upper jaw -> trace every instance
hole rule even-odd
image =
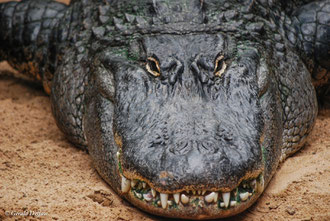
[[[251,147],[244,149],[245,148],[221,147],[217,153],[209,153],[203,154],[193,149],[188,154],[182,155],[178,155],[170,153],[165,149],[157,148],[152,149],[143,147],[134,149],[126,147],[120,149],[121,156],[117,159],[120,161],[124,176],[129,179],[137,179],[149,183],[152,188],[164,193],[170,193],[187,190],[196,190],[203,189],[211,191],[230,191],[236,187],[243,180],[257,177],[263,169],[263,164],[261,148],[256,146],[253,151]]]
[[[180,189],[172,190],[171,191],[158,189],[154,184],[143,177],[130,173],[122,168],[120,164],[120,154],[118,153],[121,181],[121,194],[131,202],[142,209],[154,214],[171,217],[188,218],[205,219],[231,216],[244,210],[250,206],[258,197],[262,192],[264,188],[264,175],[262,169],[246,174],[234,187],[210,188],[200,186],[200,187],[188,185]]]
[[[230,191],[219,190],[215,191],[204,189],[195,190],[192,186],[192,190],[180,190],[170,193],[159,192],[150,186],[153,184],[137,179],[128,179],[122,173],[121,188],[121,192],[124,197],[137,206],[151,213],[170,217],[203,219],[225,217],[234,215],[244,210],[254,202],[262,192],[264,188],[264,180],[263,171],[257,176],[242,180],[235,188]]]

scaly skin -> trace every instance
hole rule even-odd
[[[8,61],[12,66],[42,82],[46,92],[50,94],[53,113],[59,127],[71,142],[89,152],[99,173],[119,195],[145,211],[163,216],[193,219],[202,219],[232,216],[251,206],[261,194],[276,170],[279,163],[302,147],[313,126],[317,112],[315,85],[318,95],[329,93],[330,63],[330,1],[270,1],[264,0],[250,1],[186,0],[92,1],[88,0],[71,2],[70,6],[43,0],[32,0],[0,4],[0,59]]]

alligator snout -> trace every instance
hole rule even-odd
[[[148,112],[143,116],[136,118],[128,116],[137,123],[125,123],[125,130],[121,130],[122,127],[118,126],[118,131],[123,141],[120,160],[124,175],[128,178],[144,180],[160,192],[174,192],[186,190],[231,190],[237,186],[242,179],[249,177],[253,174],[260,173],[262,166],[262,157],[260,143],[261,130],[258,129],[258,122],[250,122],[249,128],[254,128],[253,132],[245,128],[248,120],[235,124],[231,121],[239,122],[235,113],[231,112],[225,113],[224,105],[208,103],[208,105],[198,100],[190,100],[188,109],[188,101],[181,100],[180,102],[168,103],[155,115],[156,110]]]
[[[121,153],[120,160],[124,176],[131,179],[141,179],[160,192],[166,192],[171,193],[186,190],[232,190],[243,180],[258,175],[262,170],[262,158],[261,149],[258,144],[247,146],[252,140],[238,140],[233,144],[228,143],[233,141],[202,141],[190,140],[173,145],[175,138],[170,138],[167,145],[151,146],[138,145],[134,146],[129,145],[125,147],[125,141]]]

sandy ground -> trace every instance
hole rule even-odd
[[[66,140],[64,136],[57,127],[51,113],[49,97],[37,85],[9,76],[8,67],[5,63],[0,63],[0,220],[22,220],[26,219],[57,220],[157,220],[161,219],[140,211],[118,197],[98,175],[88,154],[76,148]],[[258,202],[244,213],[229,220],[330,220],[330,109],[321,111],[312,134],[306,146],[296,154],[285,161],[278,170],[265,192]]]

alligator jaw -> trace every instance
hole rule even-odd
[[[202,219],[217,218],[231,216],[236,214],[244,210],[253,204],[253,202],[257,199],[264,189],[264,178],[262,172],[259,176],[242,181],[238,186],[229,192],[220,191],[200,190],[190,190],[170,193],[172,194],[158,192],[149,186],[146,182],[136,179],[128,179],[122,175],[122,182],[121,187],[122,195],[132,203],[144,210],[159,215],[171,217]]]
[[[243,211],[253,204],[263,191],[265,184],[263,172],[259,172],[255,175],[249,176],[245,179],[242,179],[237,187],[229,191],[225,189],[213,189],[193,188],[176,191],[170,193],[166,193],[162,191],[158,191],[151,187],[154,185],[137,177],[130,179],[125,176],[119,164],[119,170],[121,178],[121,195],[138,207],[150,213],[163,216],[192,219],[204,219],[228,217],[234,215]]]

